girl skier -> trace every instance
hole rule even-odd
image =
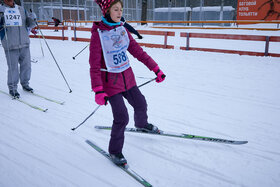
[[[89,59],[92,90],[95,92],[95,102],[100,105],[106,105],[108,100],[111,106],[114,120],[112,125],[111,138],[109,144],[109,152],[114,163],[118,165],[123,165],[127,163],[127,161],[123,155],[122,150],[124,142],[124,131],[129,119],[128,113],[123,98],[123,96],[134,109],[134,116],[135,126],[143,131],[155,133],[159,132],[158,128],[147,121],[147,104],[145,98],[136,85],[135,79],[126,51],[130,52],[137,59],[147,66],[149,70],[153,71],[157,76],[156,82],[161,82],[165,79],[165,75],[154,60],[145,52],[143,50],[123,25],[121,21],[123,8],[123,4],[121,0],[95,0],[100,7],[103,14],[101,22],[97,22],[93,24],[90,46],[90,55]]]

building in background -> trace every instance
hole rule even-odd
[[[169,21],[173,20],[180,21],[191,21],[220,20],[280,20],[280,0],[123,0],[124,4],[124,10],[123,14],[127,21],[141,21],[142,15],[140,15],[144,12],[147,20],[162,20]],[[62,20],[74,20],[81,21],[79,20],[87,21],[100,20],[101,16],[102,15],[98,6],[93,0],[14,0],[19,4],[21,4],[28,10],[32,9],[36,14],[39,20],[46,20],[51,21],[51,17],[56,17]],[[147,11],[142,12],[142,3],[146,3],[147,7]]]
[[[164,21],[168,20],[173,21],[196,21],[205,20],[209,21],[224,20],[234,20],[235,18],[235,10],[236,9],[231,6],[222,6],[224,7],[216,6],[206,6],[202,7],[179,7],[159,8],[155,8],[154,11],[154,20],[160,21]],[[186,25],[183,23],[177,23],[173,25]],[[219,24],[211,23],[207,23],[207,25],[217,25]],[[203,19],[201,19],[201,11],[203,11]],[[198,23],[193,23],[190,25],[201,25]],[[224,25],[228,25],[230,24],[226,24]]]

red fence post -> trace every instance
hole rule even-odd
[[[186,50],[189,50],[190,44],[190,33],[186,33]]]
[[[169,32],[165,31],[164,38],[164,48],[167,48],[167,39],[168,33]]]
[[[64,26],[63,24],[62,31],[62,39],[64,42]]]
[[[76,30],[76,21],[75,19],[74,30],[74,41],[77,41]]]
[[[263,55],[268,56],[269,46],[269,44],[270,36],[266,36],[265,50],[265,54]]]

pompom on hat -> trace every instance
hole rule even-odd
[[[95,1],[99,6],[100,7],[103,14],[105,17],[105,15],[111,4],[111,3],[115,1],[116,0],[95,0]]]

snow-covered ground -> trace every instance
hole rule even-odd
[[[140,88],[148,103],[149,121],[164,130],[221,138],[250,141],[244,145],[230,145],[141,134],[127,133],[123,153],[126,157],[131,168],[156,187],[185,186],[203,187],[210,186],[277,187],[280,182],[280,127],[280,58],[243,56],[228,54],[144,48],[158,63],[167,76],[165,82],[158,84],[155,81]],[[132,187],[141,185],[84,142],[88,139],[107,150],[110,132],[93,129],[95,125],[112,125],[111,106],[101,106],[97,112],[75,131],[70,130],[79,124],[97,107],[90,85],[88,57],[88,48],[75,59],[71,59],[88,43],[64,41],[47,40],[73,92],[69,93],[68,89],[43,41],[41,40],[45,54],[43,58],[39,39],[31,39],[31,48],[32,58],[39,59],[39,63],[32,63],[32,78],[30,84],[37,93],[61,101],[65,101],[65,105],[59,105],[31,95],[18,88],[22,99],[35,105],[48,108],[46,113],[35,110],[17,101],[12,100],[7,95],[0,93],[0,187],[25,187],[71,186],[88,187],[93,186],[112,187],[127,186]],[[130,55],[131,62],[138,84],[142,83],[156,76]],[[4,53],[1,47],[0,52],[0,90],[7,91],[6,81],[7,67]],[[133,110],[128,104],[130,119],[128,127],[133,127]],[[272,49],[280,53],[279,44]],[[271,35],[279,35],[279,32],[271,32]],[[255,47],[253,42],[250,47]]]

